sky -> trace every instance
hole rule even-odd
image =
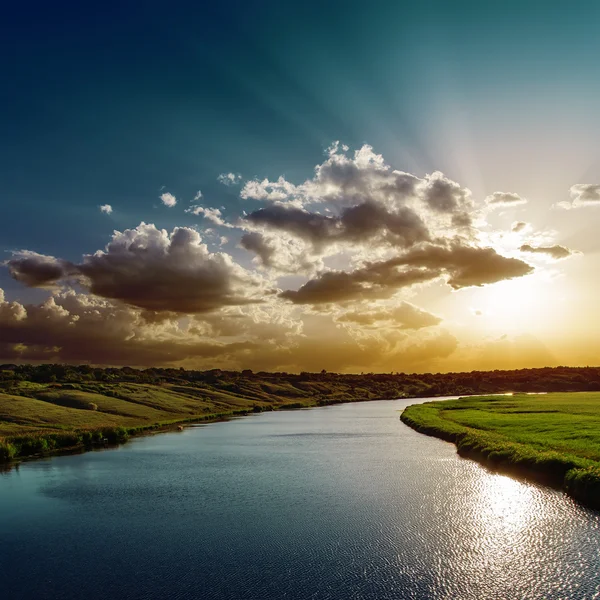
[[[0,363],[51,362],[283,371],[394,372],[445,372],[600,363],[599,277],[600,133],[599,3],[594,1],[412,2],[282,2],[224,2],[14,3],[4,9],[1,21],[0,160]]]

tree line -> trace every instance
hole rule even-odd
[[[43,364],[38,365],[22,364],[0,364],[0,386],[5,389],[21,381],[30,381],[40,383],[116,383],[123,382],[151,384],[207,385],[224,388],[247,383],[282,384],[325,383],[330,387],[338,384],[346,388],[363,389],[368,396],[387,397],[417,397],[515,392],[600,391],[600,367],[552,367],[530,369],[435,373],[379,373],[341,374],[322,371],[318,373],[254,372],[250,370],[230,371],[215,369],[202,371],[179,368],[155,368],[137,369],[129,367],[116,368],[85,365]]]

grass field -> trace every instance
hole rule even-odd
[[[253,382],[212,384],[168,383],[157,385],[125,382],[111,383],[90,382],[86,383],[40,383],[22,381],[11,383],[10,388],[0,393],[0,460],[9,461],[16,458],[49,453],[65,448],[83,448],[101,444],[105,439],[114,442],[124,441],[128,436],[152,429],[167,427],[184,422],[215,420],[252,412],[304,407],[374,398],[373,394],[361,388],[314,382],[268,384],[259,379]]]
[[[600,392],[578,392],[541,395],[516,394],[512,396],[490,396],[463,398],[456,400],[430,402],[408,407],[401,416],[402,421],[417,430],[455,443],[460,454],[474,458],[488,465],[526,475],[562,488],[572,496],[590,506],[600,509]]]

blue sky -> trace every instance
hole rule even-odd
[[[511,2],[350,2],[38,3],[5,6],[0,24],[2,79],[0,169],[3,215],[0,224],[0,250],[8,258],[12,250],[25,249],[73,261],[104,247],[114,231],[135,227],[142,221],[164,228],[199,225],[198,216],[183,212],[200,188],[205,206],[218,207],[231,219],[256,206],[239,198],[240,188],[220,185],[216,178],[223,172],[241,173],[245,180],[285,177],[297,184],[309,177],[335,139],[354,149],[368,143],[394,167],[421,177],[436,170],[470,188],[479,200],[500,189],[527,197],[541,227],[553,228],[563,223],[567,243],[578,237],[592,240],[592,223],[571,211],[557,218],[549,206],[567,199],[570,185],[598,180],[600,165],[596,142],[600,128],[597,106],[600,3],[549,1]],[[0,285],[9,297],[26,301],[40,297],[40,291],[25,288],[1,269]],[[177,210],[163,206],[158,196],[167,190],[178,198]],[[98,206],[109,203],[114,209],[111,215],[100,214]]]

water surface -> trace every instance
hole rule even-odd
[[[491,473],[473,462],[457,456],[453,445],[414,432],[399,421],[399,410],[413,402],[397,400],[352,404],[298,411],[269,413],[138,439],[116,449],[26,463],[0,477],[0,598],[5,599],[229,599],[472,599],[600,599],[600,514],[583,508],[560,492]]]

